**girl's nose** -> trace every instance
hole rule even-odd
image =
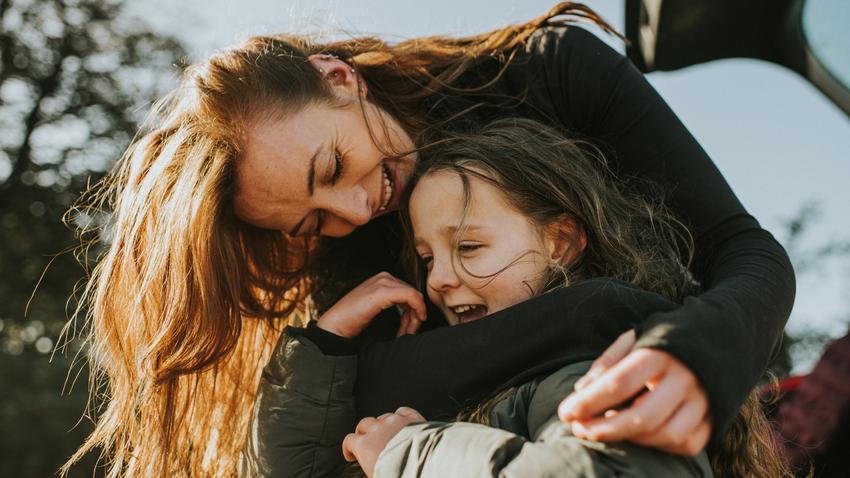
[[[427,286],[436,291],[442,291],[452,287],[457,287],[460,282],[451,260],[437,260],[436,255],[433,259],[432,267],[428,274]]]

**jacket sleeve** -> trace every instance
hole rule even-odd
[[[302,335],[302,329],[287,327],[281,337],[272,359],[263,372],[253,413],[253,418],[242,457],[241,475],[252,477],[338,477],[345,466],[341,451],[341,442],[345,435],[355,428],[355,418],[353,389],[356,376],[356,356],[330,356],[322,354],[316,345]]]
[[[594,141],[606,152],[612,169],[622,178],[640,178],[662,186],[668,194],[666,203],[689,226],[695,238],[695,254],[691,269],[705,292],[688,299],[676,310],[651,315],[639,330],[638,346],[658,348],[675,355],[693,371],[706,389],[715,421],[715,439],[725,428],[766,367],[777,346],[792,306],[795,293],[795,277],[790,261],[781,245],[748,214],[710,158],[641,73],[623,56],[580,27],[544,29],[529,46],[532,52],[528,73],[546,78],[544,88],[533,88],[537,96],[528,101],[551,105],[551,114],[568,129]]]
[[[667,454],[657,450],[626,443],[608,444],[590,442],[573,437],[569,427],[560,421],[555,414],[557,404],[589,366],[589,361],[564,367],[541,382],[523,385],[516,394],[496,405],[491,415],[491,423],[512,431],[471,423],[426,422],[406,427],[390,441],[376,463],[374,478],[405,477],[458,477],[481,476],[519,477],[712,477],[705,453],[693,458]]]
[[[604,445],[581,440],[569,435],[566,424],[556,423],[539,441],[530,441],[510,432],[470,423],[427,422],[406,427],[390,441],[376,464],[374,478],[401,477],[443,478],[480,476],[519,477],[527,478],[540,477],[623,477],[701,477],[712,476],[707,468],[704,456],[700,456],[700,462],[680,456],[664,455],[654,450],[623,444]]]

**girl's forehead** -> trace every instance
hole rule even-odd
[[[475,173],[462,173],[468,187],[467,192],[460,172],[451,170],[437,170],[426,174],[419,179],[411,194],[411,208],[416,207],[416,203],[431,202],[439,202],[446,206],[454,205],[458,203],[467,208],[494,207],[510,207],[504,192],[500,191],[494,184],[480,177]],[[469,204],[465,204],[468,192]]]
[[[415,186],[409,201],[410,215],[416,234],[427,233],[426,229],[438,228],[447,230],[457,226],[462,221],[468,225],[474,223],[498,230],[500,224],[509,222],[511,216],[521,216],[508,202],[503,192],[491,183],[473,174],[467,174],[469,189],[468,202],[462,179],[458,172],[449,170],[442,170],[424,175]]]

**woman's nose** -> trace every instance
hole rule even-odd
[[[435,256],[433,260],[432,267],[428,274],[427,286],[436,291],[442,291],[452,287],[457,287],[460,282],[451,260],[437,260]]]
[[[352,188],[344,194],[339,195],[334,198],[334,203],[327,209],[334,215],[354,226],[360,226],[365,224],[371,220],[373,213],[372,207],[369,200],[368,194],[364,188],[358,186]]]
[[[367,223],[372,218],[372,209],[365,190],[357,186],[340,194],[335,194],[324,202],[323,208],[327,213],[320,232],[322,236],[339,237],[349,235],[355,228]]]

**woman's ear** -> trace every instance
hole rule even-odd
[[[586,233],[584,227],[571,216],[567,214],[563,214],[557,219],[549,224],[545,229],[545,240],[547,251],[550,259],[564,266],[568,266],[577,260],[586,247],[587,242]]]
[[[366,93],[366,86],[364,82],[359,81],[359,77],[356,70],[347,63],[333,55],[327,54],[313,54],[308,57],[309,62],[316,68],[338,96],[345,97],[365,97]]]

